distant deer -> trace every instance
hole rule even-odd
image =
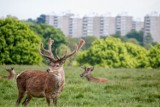
[[[9,68],[11,69],[7,69],[5,70],[9,72],[9,75],[7,77],[8,80],[14,79],[14,78],[16,74],[13,67]]]
[[[23,98],[25,93],[27,94],[27,95],[23,103],[22,103],[25,107],[28,104],[32,97],[38,97],[36,98],[45,97],[47,102],[48,106],[50,106],[50,99],[54,100],[53,101],[54,106],[57,106],[57,101],[60,94],[63,89],[65,80],[65,77],[63,65],[66,59],[72,56],[77,53],[84,44],[85,43],[84,40],[81,39],[79,44],[75,46],[75,50],[74,50],[69,54],[67,54],[67,50],[62,58],[57,55],[57,51],[54,53],[56,53],[54,56],[51,49],[51,48],[53,41],[51,38],[49,38],[48,43],[48,50],[44,49],[43,44],[41,44],[41,48],[39,49],[39,53],[44,57],[48,59],[49,59],[49,68],[47,71],[33,70],[27,70],[23,72],[17,76],[17,84],[19,95],[18,93],[18,98],[16,102],[17,107],[18,106]],[[43,52],[40,51],[42,50]]]
[[[109,81],[108,79],[104,78],[97,78],[93,77],[91,73],[94,69],[94,67],[88,68],[90,67],[86,68],[88,67],[81,67],[85,70],[84,71],[81,75],[80,73],[80,77],[86,77],[87,80],[92,82],[101,83],[105,83]]]

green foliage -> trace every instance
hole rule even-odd
[[[0,64],[39,64],[41,61],[41,57],[38,53],[38,51],[37,49],[39,45],[41,40],[38,35],[37,35],[31,30],[27,24],[16,19],[11,17],[4,19],[0,19],[0,55],[1,61],[0,59]]]
[[[101,84],[89,82],[84,78],[80,78],[80,76],[79,76],[83,71],[83,69],[79,67],[65,67],[65,85],[63,90],[59,98],[58,99],[58,107],[159,107],[160,105],[160,70],[152,69],[113,69],[99,68],[95,68],[95,69],[92,73],[94,77],[107,78],[110,80],[108,83]],[[0,107],[15,107],[16,101],[18,96],[18,92],[16,84],[16,80],[7,80],[4,76],[0,81]],[[45,98],[32,98],[32,99],[27,107],[48,107]],[[33,69],[46,70],[48,66],[24,66],[14,65],[15,70],[17,74],[27,69]],[[4,68],[11,68],[11,64],[10,66],[1,66],[0,69],[0,76],[4,75],[8,75]],[[53,107],[52,100],[51,102],[51,103]],[[22,107],[22,105],[19,106]]]
[[[150,60],[151,67],[155,68],[159,68],[160,66],[160,44],[158,44],[156,45],[151,48],[150,47],[148,58],[149,56],[149,62]]]
[[[46,49],[48,46],[48,39],[51,38],[55,41],[54,42],[52,46],[52,50],[54,50],[60,46],[62,44],[66,44],[66,40],[64,34],[58,29],[52,27],[52,26],[45,24],[31,24],[30,27],[33,31],[40,35],[42,39]]]
[[[126,41],[125,46],[126,50],[127,48],[127,53],[130,55],[134,62],[136,62],[135,65],[136,68],[144,68],[149,66],[149,62],[148,57],[147,58],[148,53],[146,49],[138,45],[135,45],[131,43],[127,43]]]
[[[140,31],[138,32],[134,30],[132,30],[125,36],[128,38],[132,38],[136,39],[139,43],[141,46],[143,43],[143,31]]]
[[[75,49],[75,44],[77,44],[79,42],[80,38],[78,38],[66,37],[67,45],[71,50]]]
[[[85,64],[107,67],[108,68],[112,68],[112,67],[116,68],[120,67],[131,68],[136,68],[147,67],[148,65],[147,53],[146,49],[143,48],[137,45],[129,43],[124,43],[119,39],[111,37],[107,37],[106,39],[99,39],[93,42],[90,48],[87,50],[79,54],[77,59],[80,64],[80,65]]]
[[[37,18],[37,23],[45,23],[45,21],[46,15],[42,14]]]
[[[81,48],[84,49],[88,49],[91,45],[92,42],[97,39],[95,36],[88,36],[81,38],[85,40],[85,45]]]

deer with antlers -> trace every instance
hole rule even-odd
[[[11,69],[7,69],[5,70],[9,72],[9,75],[7,77],[8,80],[14,79],[14,78],[16,74],[13,67],[9,68]]]
[[[25,93],[27,94],[27,95],[23,103],[22,103],[25,107],[28,104],[32,97],[36,97],[38,98],[45,97],[47,102],[48,106],[50,106],[50,99],[54,100],[53,101],[54,106],[57,106],[57,101],[60,94],[63,89],[65,80],[65,75],[63,65],[66,59],[72,56],[77,53],[84,44],[85,43],[84,40],[81,39],[79,44],[75,46],[75,49],[69,54],[67,54],[67,50],[64,55],[65,56],[60,57],[57,55],[57,51],[55,55],[53,55],[51,48],[53,42],[54,41],[50,38],[49,37],[48,44],[48,50],[44,49],[43,44],[41,44],[41,48],[39,49],[39,53],[44,57],[48,59],[49,59],[49,68],[47,71],[33,70],[27,70],[18,75],[17,78],[18,96],[18,100],[17,98],[16,105],[18,106],[23,98]],[[40,51],[42,50],[43,52]]]
[[[92,77],[94,76],[90,73],[94,70],[94,67],[87,67],[89,68],[85,67],[81,67],[85,70],[84,71],[81,75],[80,73],[80,77],[86,77],[87,80],[92,82],[101,83],[105,83],[109,81],[108,79],[104,78],[100,78]]]

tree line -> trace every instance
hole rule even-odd
[[[160,64],[160,46],[158,43],[154,43],[151,38],[148,37],[150,41],[146,44],[143,43],[143,32],[132,31],[123,37],[118,33],[114,35],[105,37],[98,39],[96,37],[90,36],[82,37],[85,39],[86,43],[81,52],[77,55],[71,59],[66,62],[67,65],[80,65],[85,64],[110,68],[114,67],[115,68],[123,67],[128,68],[144,68],[149,67],[154,68],[158,68]],[[56,48],[58,48],[58,54],[62,55],[67,48],[68,52],[74,49],[74,45],[78,42],[80,38],[76,38],[66,37],[65,36],[60,29],[53,28],[53,27],[42,23],[38,24],[33,21],[24,22],[12,17],[9,17],[4,19],[0,19],[0,55],[1,61],[0,59],[0,64],[31,64],[29,65],[36,64],[47,63],[47,61],[40,56],[38,52],[38,47],[40,46],[41,42],[46,43],[43,47],[47,48],[47,41],[49,37],[55,40],[52,46],[53,54],[54,54]]]

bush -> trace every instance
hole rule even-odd
[[[0,19],[0,55],[1,61],[0,59],[0,64],[38,64],[40,63],[42,59],[38,52],[38,48],[40,44],[41,39],[40,38],[40,37],[33,32],[26,23],[20,21],[14,18],[10,17],[5,19]]]
[[[107,37],[106,39],[99,39],[93,42],[91,46],[88,50],[81,52],[78,56],[77,61],[78,61],[80,65],[87,64],[93,65],[96,66],[101,66],[109,68],[117,68],[121,67],[130,68],[138,68],[147,67],[149,62],[147,56],[147,50],[144,48],[135,44],[129,43],[124,43],[119,39],[111,37]]]

